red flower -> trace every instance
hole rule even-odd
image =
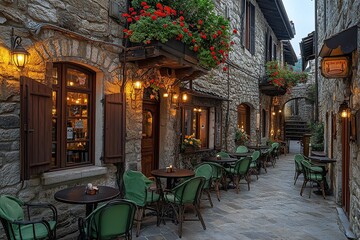
[[[186,34],[189,30],[187,28],[184,28],[183,30]]]
[[[181,22],[184,21],[184,17],[182,16],[181,15],[179,19]]]
[[[145,10],[146,10],[150,8],[151,7],[147,5],[142,8]]]
[[[227,71],[227,67],[223,67],[223,71]]]
[[[184,22],[180,22],[180,26],[183,27],[185,26]]]
[[[167,24],[163,24],[163,26],[165,29],[168,25]]]
[[[196,41],[193,37],[192,42],[193,43],[197,42]]]
[[[195,53],[196,52],[197,52],[199,47],[196,45],[195,45],[193,49]]]
[[[220,27],[223,29],[225,29],[225,26],[223,25]]]
[[[214,33],[212,37],[214,38],[212,39],[215,39],[217,38],[217,35],[215,34]]]
[[[141,6],[146,6],[147,4],[144,0],[142,3],[141,1]]]
[[[212,51],[214,51],[215,47],[214,49],[214,46],[211,46],[210,49]]]
[[[129,11],[132,12],[134,11],[134,8],[130,7],[132,8],[129,8]]]
[[[234,45],[234,42],[232,41],[229,43],[232,45]]]
[[[233,33],[236,34],[237,34],[237,29],[233,29]]]
[[[126,29],[123,29],[124,34],[125,33],[129,31],[129,30],[125,28]]]
[[[199,25],[202,25],[203,23],[204,22],[200,19],[198,22]]]
[[[219,35],[223,34],[222,33],[222,31],[218,30],[217,33]]]
[[[126,18],[131,17],[128,13],[123,13],[122,16],[124,17],[128,17]]]
[[[146,43],[146,44],[150,44],[151,42],[151,40],[147,40]]]
[[[165,5],[164,10],[167,14],[168,15],[172,14],[171,13],[171,8],[167,6],[166,7]]]
[[[155,20],[153,21],[157,20],[157,16],[153,15],[152,17],[151,15],[152,20]]]
[[[134,19],[137,21],[140,20],[140,16],[136,16]]]
[[[128,23],[132,22],[132,18],[127,18],[127,22],[130,22]]]
[[[157,3],[156,6],[158,9],[163,10],[163,7],[161,3]]]
[[[188,32],[188,36],[191,37],[192,37],[193,34],[190,32]]]

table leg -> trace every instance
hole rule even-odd
[[[93,210],[96,209],[97,205],[97,203],[93,203],[95,204],[86,204],[86,217],[90,215]]]

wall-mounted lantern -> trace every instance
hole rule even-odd
[[[350,110],[346,101],[342,101],[344,102],[340,104],[339,111],[340,115],[342,118],[346,118],[350,116],[350,111],[348,110]]]
[[[15,36],[14,33],[14,29],[12,29],[11,38],[11,59],[12,63],[16,65],[17,67],[21,69],[24,68],[28,61],[30,55],[21,44],[21,42],[22,40],[20,36]]]

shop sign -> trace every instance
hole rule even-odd
[[[350,72],[349,69],[350,62],[348,57],[324,57],[321,62],[321,71],[322,75],[326,78],[343,78],[348,77]]]

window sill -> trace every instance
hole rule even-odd
[[[49,185],[56,184],[64,182],[76,180],[91,177],[93,177],[106,174],[107,172],[107,167],[89,166],[87,167],[77,168],[64,170],[53,172],[44,173],[41,178],[43,186],[44,185]]]

